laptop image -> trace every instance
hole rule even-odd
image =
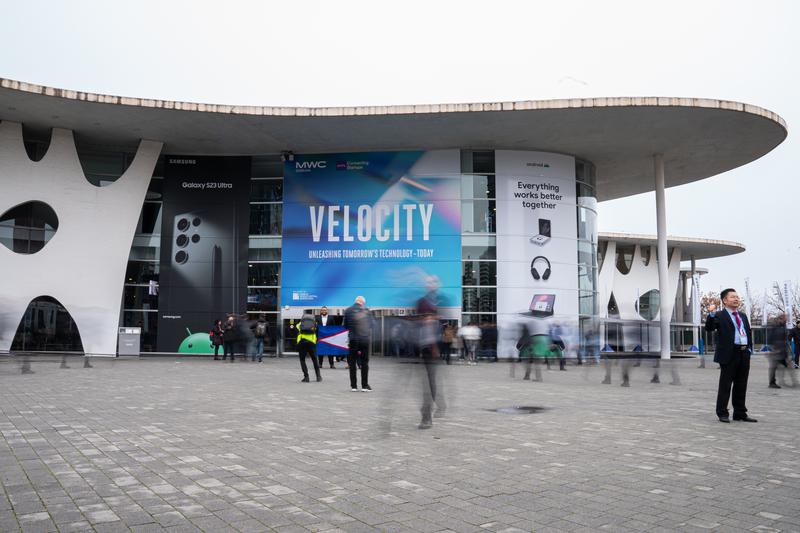
[[[548,219],[538,219],[539,233],[535,236],[530,238],[530,242],[541,246],[548,242],[551,237],[551,221]]]
[[[529,306],[530,314],[535,317],[548,317],[553,315],[554,311],[555,294],[535,294]]]

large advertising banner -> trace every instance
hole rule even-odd
[[[165,156],[159,296],[158,351],[205,354],[213,353],[208,336],[214,320],[225,318],[228,313],[244,313],[246,306],[246,289],[250,178],[250,158],[243,157]]]
[[[497,150],[495,156],[497,212],[497,305],[499,334],[498,356],[513,357],[517,356],[516,343],[523,323],[536,335],[549,335],[557,326],[560,336],[567,337],[567,331],[577,323],[579,305],[578,282],[575,162],[573,157],[548,153]]]
[[[284,178],[281,305],[291,307],[350,306],[357,295],[364,295],[369,307],[410,307],[422,296],[429,281],[438,280],[441,307],[461,307],[460,155],[458,150],[427,152],[384,152],[313,155],[296,155],[285,163]]]

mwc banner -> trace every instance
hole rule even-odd
[[[388,152],[300,155],[285,163],[284,184],[281,305],[294,307],[331,306],[350,306],[357,295],[364,295],[369,307],[410,307],[425,293],[426,282],[438,278],[441,307],[461,307],[461,289],[460,158],[457,150],[427,152]]]

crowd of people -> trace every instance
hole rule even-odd
[[[417,365],[412,372],[422,386],[420,429],[431,428],[435,416],[442,416],[446,408],[438,364],[449,365],[459,360],[468,366],[474,366],[482,355],[497,359],[498,329],[492,324],[470,322],[460,327],[440,314],[437,279],[428,279],[426,294],[417,301],[412,315],[393,322],[387,329],[387,355],[412,359]],[[293,326],[303,383],[311,382],[308,360],[313,368],[315,381],[321,383],[326,354],[331,370],[339,363],[348,370],[351,392],[372,392],[369,377],[370,343],[375,330],[375,323],[363,296],[358,296],[342,316],[331,316],[324,305],[317,316],[307,312]],[[585,331],[579,342],[566,333],[558,323],[520,319],[516,336],[516,361],[524,365],[523,380],[542,382],[544,366],[556,365],[560,371],[567,371],[567,346],[577,365],[605,365],[604,384],[610,384],[614,363],[621,368],[622,386],[629,387],[632,368],[639,366],[650,367],[652,383],[660,383],[661,360],[651,354],[632,353],[630,357],[611,357],[600,346],[598,331]],[[733,390],[735,420],[754,421],[745,415],[744,396],[749,370],[749,357],[754,353],[753,337],[746,316],[738,312],[739,300],[734,290],[728,289],[722,297],[724,313],[720,314],[713,307],[706,321],[706,329],[710,334],[716,331],[715,359],[721,370],[717,409],[721,422],[727,419],[727,404]],[[279,335],[261,314],[256,320],[248,320],[247,316],[229,315],[225,321],[217,320],[209,333],[215,360],[234,362],[237,356],[259,362],[263,361],[265,346],[277,345]],[[787,329],[785,316],[774,318],[764,330],[763,351],[769,362],[768,387],[776,389],[799,386],[795,371],[800,353],[800,321],[791,329]],[[317,352],[318,334],[326,326],[338,326],[349,334],[346,350],[338,355]],[[670,365],[673,385],[681,384],[676,365]],[[515,377],[517,365],[511,365],[511,375]]]
[[[219,353],[221,348],[223,352],[221,360],[234,362],[237,354],[246,360],[249,356],[251,361],[263,362],[265,346],[269,344],[273,334],[264,314],[260,315],[256,320],[249,320],[247,315],[238,316],[230,313],[225,321],[221,320],[216,320],[209,333],[209,339],[214,355],[214,360],[220,360]]]

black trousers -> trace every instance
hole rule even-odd
[[[349,349],[348,362],[351,388],[357,388],[357,369],[360,365],[361,371],[361,384],[363,388],[369,386],[368,379],[369,363],[368,340],[364,339],[350,339],[349,344]]]
[[[334,356],[332,355],[328,355],[329,364],[331,368],[334,368]],[[318,358],[319,366],[322,367],[324,362],[324,355],[319,355]]]
[[[219,352],[219,350],[221,346],[220,344],[214,344],[214,354],[215,360],[218,356]]]
[[[306,357],[310,356],[313,364],[316,376],[320,377],[320,369],[317,360],[315,343],[305,339],[302,339],[298,345],[298,349],[300,362],[302,371],[305,378],[309,378],[308,369],[306,363]]]
[[[732,357],[730,362],[720,366],[721,370],[720,375],[718,392],[716,406],[716,414],[721,417],[725,417],[729,416],[728,405],[732,389],[733,418],[740,418],[746,416],[747,410],[745,404],[747,384],[749,374],[750,362],[750,356],[748,351],[737,351]]]
[[[235,348],[235,342],[224,342],[223,345],[224,351],[223,360],[227,359],[229,354],[232,362],[234,362],[235,356],[234,352]]]
[[[432,418],[433,406],[436,405],[438,409],[444,411],[445,405],[441,397],[440,384],[437,378],[437,369],[438,361],[436,361],[430,348],[423,348],[422,353],[422,375],[421,373],[422,398],[421,413],[423,421],[430,422]]]

